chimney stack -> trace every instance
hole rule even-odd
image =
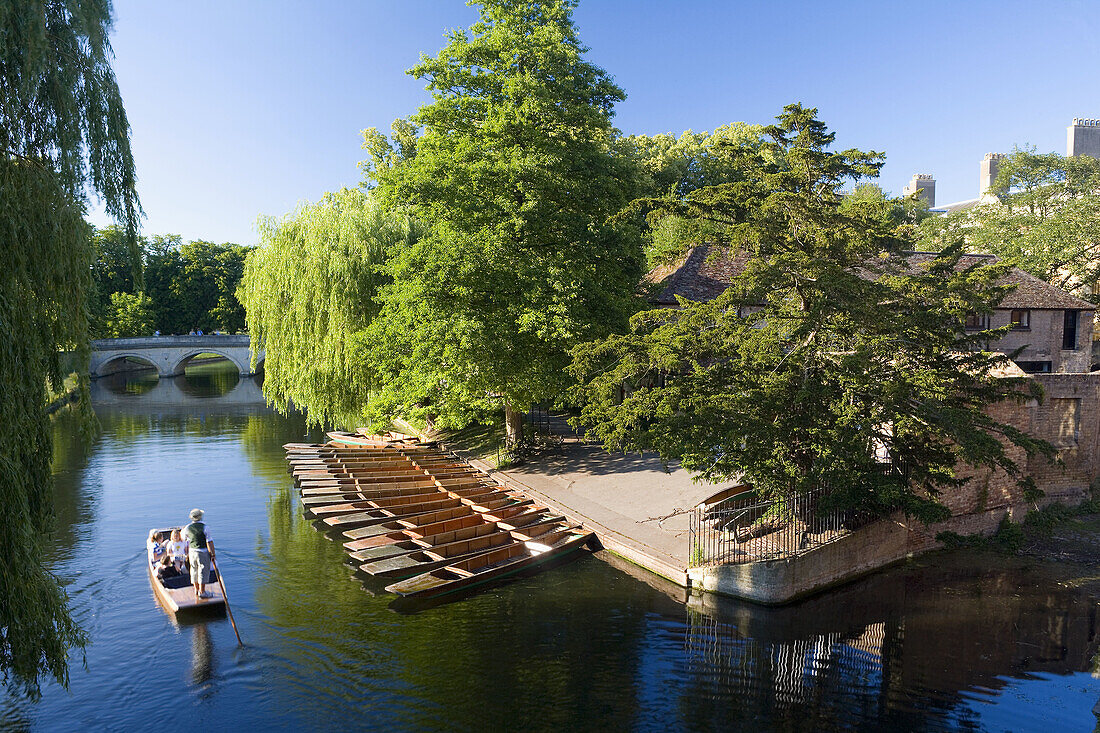
[[[903,195],[908,196],[914,193],[918,193],[918,198],[924,202],[929,208],[935,207],[935,188],[936,182],[933,176],[929,174],[914,174],[911,180],[903,189]]]
[[[1079,155],[1087,155],[1100,160],[1100,120],[1094,119],[1074,118],[1072,125],[1067,128],[1067,157]]]
[[[1000,153],[987,153],[980,164],[979,199],[987,196],[997,176],[1000,160],[1006,156]]]

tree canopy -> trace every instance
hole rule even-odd
[[[680,301],[679,307],[650,310],[634,316],[629,334],[584,343],[574,349],[573,373],[583,382],[573,393],[583,406],[580,422],[613,450],[654,450],[708,480],[745,479],[764,495],[783,498],[825,486],[836,505],[885,512],[900,509],[926,520],[943,518],[947,511],[935,500],[939,490],[956,484],[956,462],[999,467],[1020,475],[1005,449],[1005,440],[1042,453],[1050,447],[991,417],[982,409],[991,402],[1034,396],[1024,381],[993,376],[1006,359],[980,350],[998,332],[967,332],[963,326],[968,312],[988,313],[1006,291],[997,283],[1006,266],[963,266],[958,243],[919,265],[904,253],[912,246],[913,226],[897,220],[899,205],[867,196],[842,204],[841,185],[875,176],[884,159],[879,153],[829,149],[834,137],[811,109],[790,104],[765,132],[769,139],[759,152],[733,148],[729,163],[742,169],[740,180],[699,189],[676,201],[649,199],[635,205],[663,209],[689,222],[706,222],[719,255],[744,257],[744,267],[724,294],[709,302]],[[883,464],[884,452],[895,468]]]
[[[374,413],[381,418],[393,413],[427,417],[442,426],[456,426],[503,404],[513,438],[518,424],[516,416],[534,402],[557,396],[567,387],[568,349],[579,342],[624,327],[641,269],[641,251],[635,227],[607,223],[634,194],[635,173],[626,157],[616,154],[613,108],[625,96],[606,72],[587,61],[572,20],[573,1],[488,0],[479,4],[480,20],[468,30],[453,31],[437,57],[424,57],[409,73],[425,82],[432,97],[409,121],[421,131],[412,154],[397,166],[375,165],[379,193],[390,207],[405,206],[428,227],[426,234],[386,263],[390,281],[380,292],[385,319],[376,319],[368,330],[379,387]]]
[[[192,330],[235,332],[244,329],[245,313],[235,294],[243,274],[245,258],[250,248],[232,243],[217,244],[201,240],[184,243],[179,235],[156,235],[138,238],[139,249],[136,263],[129,249],[125,232],[120,227],[110,226],[95,232],[95,257],[92,268],[92,287],[88,293],[92,337],[110,337],[119,335],[117,316],[120,303],[130,308],[125,331],[149,327],[132,335],[148,334],[156,330],[166,334],[188,332]],[[135,269],[142,273],[145,286],[139,290],[132,275]],[[149,313],[136,318],[138,311],[132,310],[137,298]],[[117,326],[107,325],[113,317]],[[129,296],[119,300],[114,294]]]
[[[364,334],[379,310],[375,298],[386,276],[382,268],[388,257],[416,239],[420,229],[410,217],[385,209],[370,192],[344,188],[312,204],[305,204],[280,221],[269,217],[260,221],[261,244],[249,254],[238,295],[245,308],[255,353],[261,345],[265,352],[264,394],[278,409],[304,408],[313,423],[335,423],[351,427],[366,420],[375,383],[369,366],[371,351],[378,346]]]
[[[955,214],[929,220],[925,225],[934,241],[944,241],[962,237],[972,250],[996,254],[1060,288],[1076,293],[1095,302],[1100,302],[1100,197],[1100,161],[1089,156],[1064,157],[1055,153],[1043,154],[1018,148],[1001,160],[991,192],[996,198]]]
[[[83,219],[87,195],[97,193],[110,213],[134,236],[140,214],[127,120],[110,63],[109,31],[111,16],[110,0],[78,0],[45,3],[28,0],[11,0],[0,4],[0,261],[0,382],[6,386],[0,410],[0,501],[5,519],[0,524],[0,545],[5,551],[0,572],[0,666],[6,678],[36,694],[42,675],[67,683],[69,649],[83,644],[85,638],[70,616],[64,591],[43,564],[40,542],[51,522],[50,433],[44,409],[47,382],[61,389],[60,352],[68,349],[87,356],[88,326],[85,311],[92,261],[91,230]]]

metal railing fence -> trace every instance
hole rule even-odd
[[[826,487],[787,497],[763,499],[750,490],[709,506],[699,506],[692,510],[689,519],[689,567],[724,564],[736,564],[792,557],[836,540],[877,518],[874,514],[850,510],[822,510],[823,501],[829,492]]]

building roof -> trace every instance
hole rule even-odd
[[[655,268],[646,275],[645,280],[656,293],[649,301],[657,305],[676,306],[676,296],[695,301],[713,300],[730,286],[733,279],[743,271],[749,258],[743,251],[731,256],[726,248],[713,248],[707,244],[694,247],[677,262]],[[1016,286],[999,305],[999,309],[1017,309],[1096,310],[1095,304],[1066,292],[1014,266],[1000,282]],[[969,254],[961,258],[958,266],[963,269],[981,261],[996,262],[997,258],[993,255]],[[931,262],[937,253],[925,252],[909,253],[909,261],[915,265]]]
[[[928,210],[932,213],[937,214],[949,214],[969,209],[974,207],[981,203],[981,198],[976,198],[933,207]]]

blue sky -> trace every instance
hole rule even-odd
[[[1100,4],[1088,0],[1035,2],[936,2],[732,2],[692,0],[582,0],[574,17],[592,60],[610,72],[629,97],[617,109],[616,125],[626,133],[703,131],[731,121],[769,122],[787,102],[798,101],[819,108],[821,118],[838,133],[837,145],[884,151],[888,159],[880,183],[897,194],[915,171],[935,175],[938,204],[977,196],[978,163],[987,151],[1007,152],[1016,144],[1065,153],[1066,127],[1074,117],[1100,117]],[[420,82],[404,74],[422,52],[432,54],[442,46],[445,29],[469,26],[477,14],[458,0],[331,0],[327,2],[115,0],[114,66],[131,124],[147,233],[180,233],[186,238],[255,244],[257,215],[284,215],[301,202],[359,180],[360,130],[372,126],[386,130],[394,118],[410,114],[427,99]]]

